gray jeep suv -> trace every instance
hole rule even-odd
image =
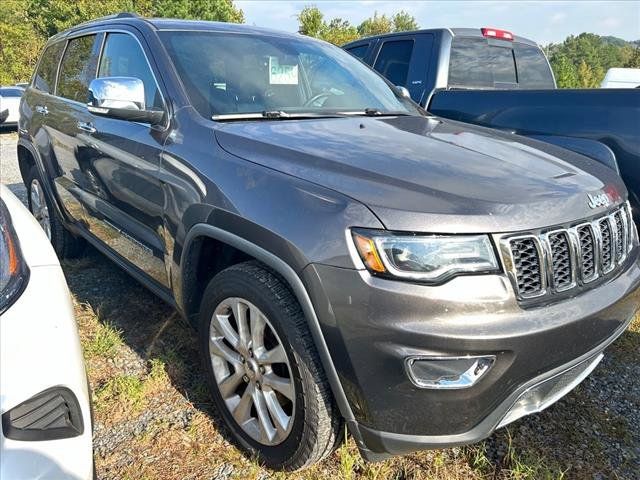
[[[176,309],[198,330],[202,357],[221,425],[239,446],[274,469],[299,469],[323,458],[339,443],[344,422],[368,460],[415,450],[475,442],[518,417],[541,410],[565,394],[595,368],[606,346],[624,331],[640,303],[640,252],[625,187],[614,171],[583,156],[544,143],[428,115],[375,72],[339,48],[298,35],[229,24],[140,18],[122,14],[72,28],[49,39],[21,105],[18,157],[32,208],[61,257],[80,254],[83,243],[89,242]]]

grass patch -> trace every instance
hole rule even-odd
[[[94,333],[83,344],[85,354],[87,358],[103,357],[104,358],[114,358],[118,352],[118,348],[123,345],[122,331],[108,322],[102,323],[98,322]]]
[[[116,404],[125,407],[129,407],[135,410],[139,410],[142,406],[144,402],[144,384],[138,377],[131,375],[118,375],[108,380],[100,387],[95,391],[95,407],[98,412],[103,411]]]

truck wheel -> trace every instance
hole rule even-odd
[[[227,437],[251,456],[256,456],[269,468],[290,471],[300,469],[319,461],[332,452],[338,442],[342,423],[302,311],[293,294],[277,276],[257,262],[246,262],[229,267],[214,277],[205,290],[200,311],[200,349],[221,428],[227,432]]]
[[[45,232],[51,242],[56,253],[59,258],[75,258],[83,254],[85,246],[85,240],[74,236],[66,230],[53,207],[49,198],[43,187],[43,183],[35,165],[33,165],[29,171],[27,177],[27,192],[29,209]]]

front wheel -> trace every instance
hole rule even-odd
[[[298,470],[321,460],[335,448],[342,424],[300,306],[288,288],[277,276],[257,262],[247,262],[230,267],[214,277],[205,290],[200,313],[200,348],[217,412],[231,440],[251,455],[257,455],[268,468],[286,470]]]

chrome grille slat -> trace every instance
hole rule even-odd
[[[619,208],[609,214],[596,218],[591,221],[549,231],[513,236],[501,236],[502,253],[509,275],[513,282],[519,298],[524,300],[567,291],[582,285],[586,285],[617,270],[625,261],[636,240],[630,212],[628,206]]]

